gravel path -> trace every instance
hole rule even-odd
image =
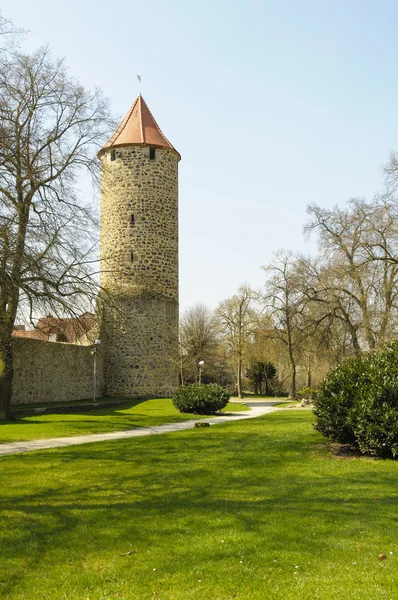
[[[182,422],[156,426],[133,429],[126,431],[117,431],[109,433],[84,435],[80,436],[53,438],[20,442],[13,442],[0,444],[0,456],[39,450],[77,445],[96,442],[130,438],[161,434],[170,432],[186,430],[194,427],[195,423],[204,421],[214,425],[227,422],[253,418],[272,412],[278,409],[273,406],[281,402],[263,401],[249,401],[245,403],[252,410],[233,413],[229,413],[222,416],[218,416],[203,420],[191,420]]]

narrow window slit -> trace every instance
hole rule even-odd
[[[149,150],[149,156],[150,160],[155,160],[155,148],[152,148],[152,146]]]
[[[116,152],[117,151],[113,150],[111,152],[111,161],[115,161],[116,159]]]

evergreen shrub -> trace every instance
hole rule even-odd
[[[357,397],[355,412],[355,430],[356,442],[362,453],[383,457],[398,457],[398,340],[384,346],[382,350],[371,356],[365,361],[368,379],[368,384],[361,386],[361,392]]]
[[[226,406],[230,397],[229,393],[224,388],[217,384],[190,385],[179,388],[175,391],[173,399],[174,406],[182,413],[207,414],[213,414]]]
[[[297,399],[301,400],[308,403],[313,403],[316,396],[317,391],[314,389],[310,387],[306,387],[302,389],[297,393]]]
[[[314,412],[317,418],[315,428],[332,441],[356,445],[362,453],[383,457],[398,457],[398,340],[385,345],[380,351],[361,359],[357,358],[348,360],[339,365],[329,373],[319,389],[315,401]]]
[[[356,439],[353,428],[354,410],[355,401],[364,375],[365,369],[363,360],[359,358],[354,358],[342,362],[329,372],[326,378],[320,385],[314,400],[314,413],[317,418],[315,428],[332,441],[344,444],[355,444]]]

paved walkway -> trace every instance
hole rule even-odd
[[[15,442],[0,444],[0,456],[38,450],[84,444],[89,443],[145,436],[185,430],[192,428],[196,422],[207,422],[211,425],[244,419],[254,418],[277,410],[274,405],[281,402],[263,401],[250,401],[245,403],[252,410],[233,413],[229,413],[224,416],[218,416],[207,419],[200,419],[149,427],[145,427],[123,431],[117,431],[109,433],[97,434],[69,437],[53,438],[20,442]]]

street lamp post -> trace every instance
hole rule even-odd
[[[94,358],[93,365],[93,403],[95,403],[96,399],[96,368],[97,356],[98,348],[102,340],[98,339],[97,338],[94,342],[92,352]]]
[[[201,385],[201,378],[202,370],[204,365],[204,361],[202,360],[198,362],[199,370],[199,385]]]

